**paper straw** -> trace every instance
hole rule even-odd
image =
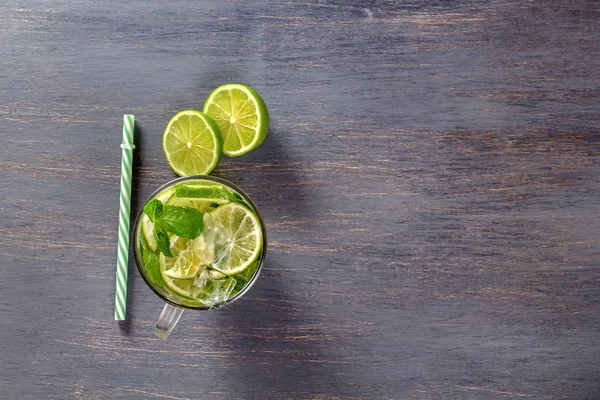
[[[133,142],[134,120],[134,115],[124,115],[122,153],[119,218],[118,239],[117,269],[116,274],[115,309],[115,320],[125,320],[126,312],[127,285],[128,269],[129,241],[130,213],[130,202],[132,175],[132,156],[134,147]]]

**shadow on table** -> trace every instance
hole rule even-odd
[[[135,288],[138,281],[137,269],[133,251],[133,230],[138,211],[144,200],[141,196],[140,189],[141,153],[144,141],[143,129],[137,120],[134,126],[134,139],[135,149],[133,153],[132,186],[131,191],[130,218],[130,238],[128,270],[128,282],[126,306],[126,320],[119,322],[119,328],[124,334],[129,335],[132,333],[132,322],[135,317],[135,306],[133,293],[135,292]]]
[[[250,399],[268,393],[275,397],[287,398],[294,394],[306,395],[308,388],[318,387],[321,393],[334,393],[336,387],[343,385],[336,361],[328,351],[328,337],[321,313],[310,294],[298,294],[298,273],[288,276],[290,260],[269,248],[264,268],[254,287],[242,299],[221,311],[215,322],[227,346],[227,382],[227,389],[233,393],[244,393]],[[246,155],[225,161],[217,170],[217,174],[238,184],[251,195],[263,215],[269,238],[269,245],[279,242],[309,244],[313,241],[311,235],[316,209],[306,188],[314,187],[310,170],[304,167],[305,161],[294,157],[286,141],[293,142],[291,133],[282,132],[272,124],[267,136],[259,147]]]
[[[218,172],[225,178],[239,183],[243,189],[249,183],[249,190],[252,190],[251,196],[264,214],[273,212],[290,216],[294,219],[306,224],[312,222],[310,217],[315,212],[314,205],[311,201],[311,193],[305,189],[315,184],[311,181],[312,177],[307,174],[302,162],[292,157],[289,147],[281,139],[285,136],[276,128],[271,128],[263,143],[257,148],[244,156],[238,157],[231,162],[233,167],[229,172],[226,165]],[[240,162],[244,163],[242,170],[237,166]]]
[[[306,294],[307,298],[302,298],[286,279],[285,269],[281,268],[282,261],[275,256],[269,258],[256,284],[246,296],[222,311],[216,322],[225,335],[230,361],[227,368],[228,386],[237,386],[231,389],[233,393],[246,393],[249,397],[267,393],[283,398],[295,394],[306,394],[308,388],[319,388],[320,393],[332,393],[343,384],[338,363],[340,359],[330,353],[328,344],[332,337],[327,333],[323,315],[314,305],[311,294]]]

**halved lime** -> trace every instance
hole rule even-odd
[[[229,276],[241,273],[249,267],[259,256],[262,249],[262,231],[260,223],[256,215],[251,210],[244,206],[236,203],[229,203],[219,207],[207,215],[211,216],[215,220],[211,223],[207,217],[205,221],[207,234],[217,235],[222,239],[215,249],[213,267]]]
[[[227,84],[218,87],[210,94],[203,107],[203,111],[215,121],[219,128],[223,138],[223,151],[227,156],[234,157],[244,154],[258,147],[267,135],[269,124],[269,116],[267,108],[262,98],[254,89],[242,84]]]
[[[141,229],[148,246],[152,251],[156,251],[157,247],[157,243],[155,238],[153,234],[154,227],[154,223],[150,220],[148,216],[144,214],[142,218]],[[155,197],[159,200],[164,203],[168,203],[172,197],[175,191],[174,189],[170,189]]]
[[[162,145],[166,160],[172,170],[180,176],[201,175],[207,175],[219,164],[223,150],[223,140],[217,125],[208,115],[196,110],[186,110],[178,113],[169,121],[163,135]]]

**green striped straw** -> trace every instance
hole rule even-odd
[[[130,215],[130,203],[132,172],[132,156],[134,147],[133,142],[134,120],[134,115],[124,115],[122,153],[121,179],[120,188],[119,224],[118,235],[118,245],[115,298],[115,320],[125,320],[126,312],[127,283],[128,269],[129,239]]]

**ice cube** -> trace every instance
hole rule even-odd
[[[214,247],[212,243],[206,239],[206,237],[202,234],[195,239],[188,242],[188,247],[189,251],[193,254],[194,261],[200,264],[207,265],[212,263],[214,258]]]
[[[193,297],[208,306],[216,305],[225,301],[228,299],[236,284],[236,280],[233,278],[225,276],[221,279],[214,279],[212,272],[207,269],[203,269],[195,278],[193,292],[192,290]]]
[[[191,290],[192,297],[196,298],[199,300],[203,301],[201,297],[205,297],[203,295],[208,284],[212,278],[209,271],[204,267],[195,277],[194,279],[192,291]]]
[[[204,240],[212,245],[212,257],[211,264],[215,266],[218,270],[221,265],[228,260],[231,246],[231,235],[228,231],[228,228],[217,219],[208,213],[205,213],[205,228],[203,234]]]
[[[227,300],[231,294],[236,284],[236,279],[229,277],[225,277],[227,278],[216,280],[212,280],[209,286],[213,290],[209,291],[211,300],[213,304],[221,303]]]
[[[179,254],[172,268],[165,271],[166,275],[172,278],[179,279],[188,279],[193,277],[197,272],[201,264],[195,263],[193,253],[187,250],[182,250]]]
[[[178,256],[174,265],[174,269],[186,270],[186,271],[191,267],[192,263],[192,253],[184,250],[184,251],[180,252],[179,256]]]

